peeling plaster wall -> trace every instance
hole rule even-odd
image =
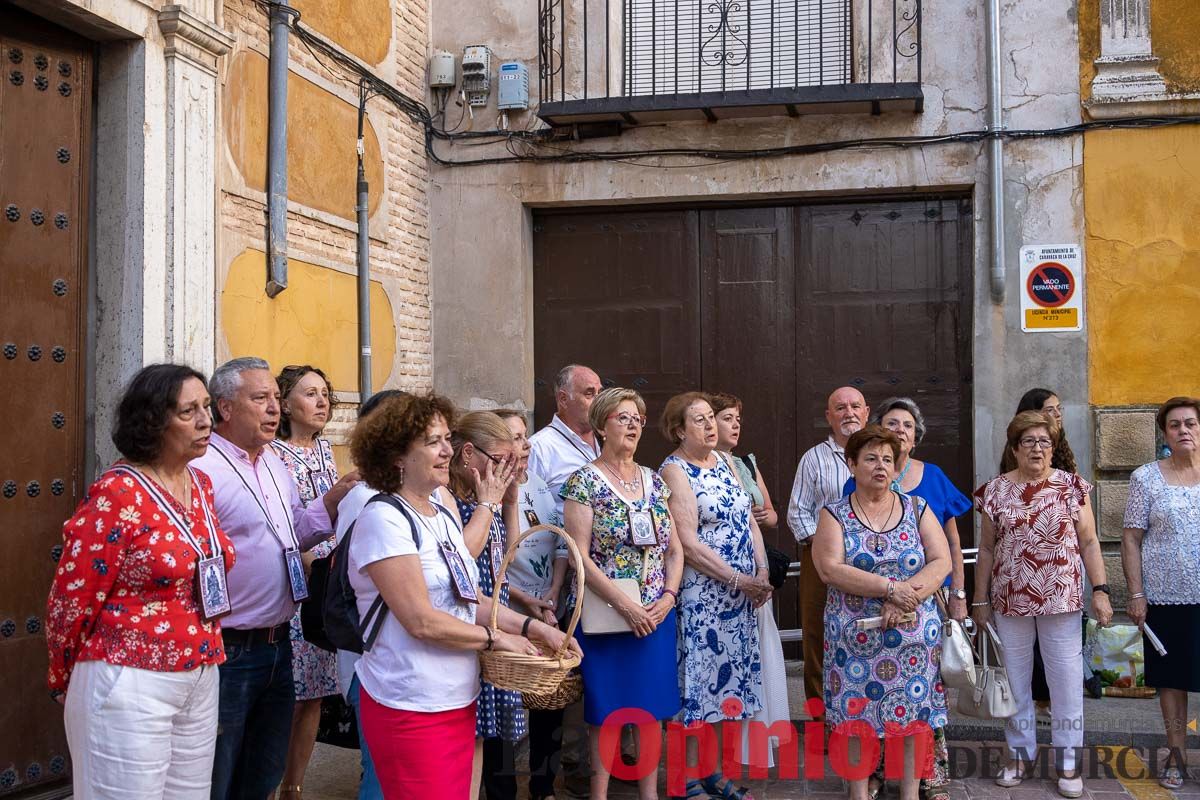
[[[531,208],[675,202],[750,201],[768,205],[789,198],[973,189],[975,214],[975,447],[977,476],[994,475],[1003,431],[1022,392],[1038,384],[1054,388],[1064,401],[1068,434],[1082,465],[1091,464],[1090,423],[1087,418],[1086,334],[1024,334],[1020,332],[1018,254],[1022,244],[1083,242],[1080,137],[1014,143],[1007,146],[1007,299],[997,307],[989,297],[986,164],[980,144],[957,144],[908,149],[852,151],[721,164],[701,163],[668,170],[616,162],[433,168],[431,186],[435,386],[463,405],[534,405]],[[948,133],[985,127],[984,11],[972,0],[926,4],[924,15],[925,112],[920,114],[820,116],[674,124],[633,129],[619,137],[583,142],[578,149],[623,150],[658,147],[770,147],[862,137]],[[1079,78],[1073,57],[1064,71],[1062,53],[1078,51],[1073,0],[1049,0],[1038,4],[1005,2],[1002,20],[1006,122],[1012,128],[1052,127],[1080,122]],[[433,4],[431,47],[459,53],[467,44],[488,43],[498,61],[521,59],[530,66],[536,102],[536,8],[525,0],[497,0],[484,8],[469,0],[446,0]],[[501,148],[441,146],[442,157],[463,159],[506,154]],[[476,109],[475,129],[490,128],[496,112]],[[528,125],[531,112],[512,117],[513,128]]]

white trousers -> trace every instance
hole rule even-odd
[[[205,800],[209,799],[218,720],[218,671],[214,665],[183,672],[160,672],[113,665],[102,661],[78,662],[72,673],[65,702],[65,727],[72,760],[74,796],[77,800]]]
[[[1006,722],[1006,737],[1010,758],[1035,759],[1037,746],[1035,710],[1032,695],[1033,648],[1035,640],[1039,642],[1051,699],[1051,736],[1056,758],[1062,753],[1061,768],[1067,771],[1075,769],[1077,751],[1083,744],[1082,622],[1079,611],[1059,614],[1030,617],[1014,617],[999,615],[993,617],[1003,648],[1008,678],[1017,701],[1017,713]]]

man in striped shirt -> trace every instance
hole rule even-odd
[[[844,485],[851,475],[845,459],[844,447],[849,437],[865,425],[869,415],[869,408],[861,392],[851,387],[841,387],[829,396],[825,415],[832,432],[826,440],[808,450],[801,458],[796,473],[788,506],[787,523],[801,546],[800,596],[805,695],[808,699],[823,698],[824,613],[826,602],[826,588],[818,576],[811,554],[811,539],[816,530],[819,510],[841,497]]]

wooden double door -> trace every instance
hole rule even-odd
[[[935,198],[761,207],[668,209],[642,208],[565,213],[534,212],[534,344],[537,379],[536,423],[540,428],[553,414],[552,378],[563,363],[584,363],[597,370],[605,384],[635,388],[646,398],[650,422],[637,455],[639,462],[656,467],[670,448],[655,424],[666,402],[675,393],[694,389],[731,392],[744,400],[741,452],[755,452],[782,523],[766,538],[795,557],[795,542],[783,519],[800,454],[829,435],[824,413],[828,393],[843,384],[860,388],[870,404],[897,395],[915,398],[929,427],[917,455],[942,467],[964,492],[972,482],[972,251],[971,210],[967,199]],[[780,628],[799,628],[796,586],[791,581],[776,599]]]
[[[92,144],[91,116],[93,61],[91,44],[9,5],[0,7],[0,217],[0,417],[6,422],[0,461],[0,660],[0,796],[41,790],[66,781],[70,772],[61,707],[50,699],[46,685],[47,657],[44,629],[48,590],[62,551],[62,527],[87,487],[83,468],[85,433],[85,327],[88,291],[87,271],[88,181]]]

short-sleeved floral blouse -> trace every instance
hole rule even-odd
[[[1144,465],[1133,472],[1123,527],[1145,531],[1142,543],[1143,589],[1150,604],[1200,604],[1200,516],[1200,486],[1177,486],[1168,484],[1164,478],[1160,464],[1156,462]]]
[[[670,543],[671,523],[667,502],[671,492],[659,474],[649,469],[650,481],[648,496],[643,479],[643,499],[629,502],[619,495],[594,465],[587,464],[568,479],[560,491],[561,497],[591,507],[594,513],[590,549],[590,557],[609,579],[629,578],[639,580],[642,573],[643,551],[648,550],[645,580],[642,584],[642,603],[647,604],[655,602],[662,596],[665,583],[664,568],[665,554]],[[640,511],[650,511],[654,520],[658,537],[658,545],[644,548],[633,544],[629,520],[629,508]]]
[[[991,519],[996,530],[990,592],[993,611],[1006,616],[1037,616],[1079,611],[1083,608],[1079,540],[1075,526],[1092,485],[1075,474],[1055,469],[1042,481],[1019,484],[1000,474],[975,491],[978,510]]]

